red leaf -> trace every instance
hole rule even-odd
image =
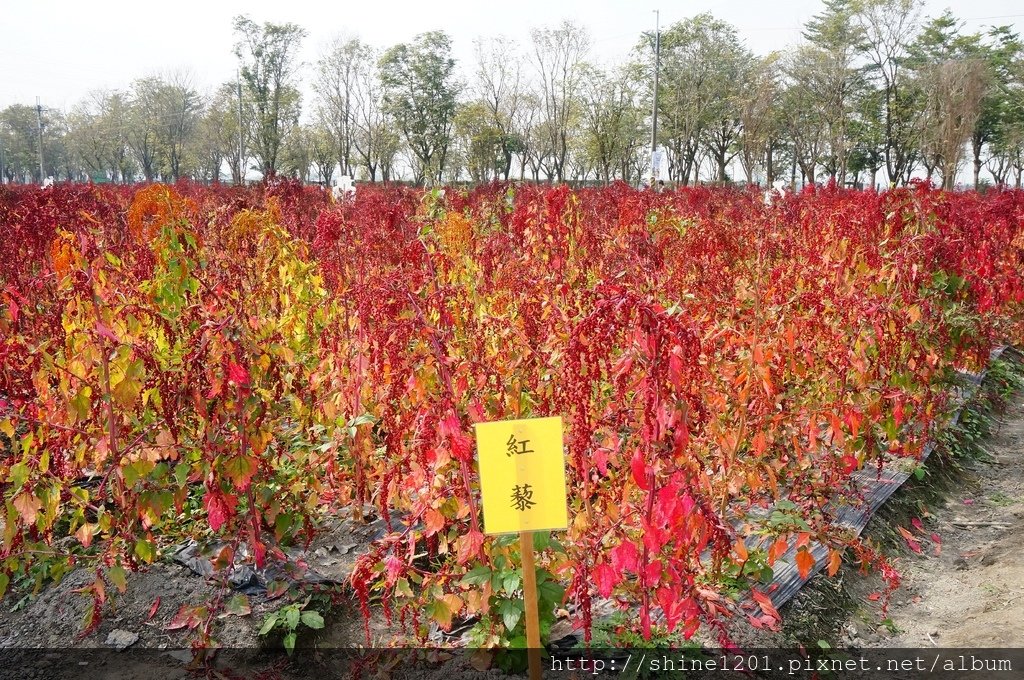
[[[669,632],[672,632],[682,617],[684,609],[684,604],[679,585],[675,584],[671,588],[667,587],[661,587],[656,592],[657,601],[665,616],[665,622]]]
[[[442,513],[435,509],[432,508],[427,510],[425,517],[426,536],[430,536],[437,533],[443,529],[446,520]]]
[[[611,566],[605,562],[596,567],[593,573],[594,581],[598,588],[598,591],[602,597],[609,597],[613,590],[620,580]]]
[[[19,311],[19,306],[13,297],[5,297],[8,307],[9,314],[12,322],[16,323],[18,321]]]
[[[159,608],[161,603],[161,598],[159,595],[154,601],[148,613],[147,620],[151,620],[155,615]]]
[[[649,469],[645,462],[639,449],[632,456],[630,465],[633,478],[635,482],[641,490],[649,491],[651,487],[648,477]]]
[[[918,531],[923,533],[925,530],[923,526],[922,522],[919,518],[915,517],[911,521],[912,526]]]
[[[114,335],[111,329],[101,322],[97,321],[95,327],[95,329],[98,335],[115,343],[119,343],[120,342],[116,335]]]
[[[644,586],[650,588],[657,584],[661,578],[662,572],[662,563],[658,560],[654,560],[647,565],[644,577]]]
[[[637,572],[638,570],[639,555],[635,544],[627,540],[615,547],[611,552],[611,563],[617,574],[622,575],[624,571]]]
[[[240,365],[232,361],[229,361],[227,373],[228,381],[240,387],[248,387],[250,383],[250,376],[247,370]]]
[[[394,555],[390,555],[385,561],[387,579],[387,583],[389,586],[393,585],[405,570],[405,564]]]
[[[198,624],[196,608],[188,605],[182,605],[172,619],[164,628],[166,630],[176,630],[186,628],[194,628]]]
[[[904,538],[909,548],[914,552],[918,554],[922,554],[922,549],[919,543],[909,531],[902,527],[897,527],[898,531]]]
[[[226,495],[218,491],[208,490],[204,497],[204,505],[206,509],[211,528],[215,531],[219,530],[231,516],[237,501],[233,496]]]
[[[881,593],[879,592],[872,592],[866,597],[870,601],[878,601],[881,597]]]

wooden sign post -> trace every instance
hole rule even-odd
[[[541,680],[541,647],[539,625],[538,596],[532,532],[567,528],[567,501],[561,417],[544,418],[503,421],[476,424],[476,432],[485,534],[519,533],[522,559],[524,608],[530,675],[531,680]]]

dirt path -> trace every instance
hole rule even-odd
[[[1012,396],[1003,413],[996,415],[998,431],[980,445],[989,454],[988,461],[978,461],[947,500],[945,507],[933,509],[933,516],[924,520],[925,533],[936,533],[941,540],[940,554],[936,555],[935,544],[922,541],[922,555],[907,549],[900,565],[904,580],[889,611],[893,634],[871,644],[890,647],[1018,647],[1024,645],[1024,560],[1020,559],[1024,536],[1024,393]]]

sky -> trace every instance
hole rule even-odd
[[[380,48],[412,39],[418,33],[441,28],[452,35],[455,55],[465,71],[472,64],[474,39],[502,35],[526,46],[531,28],[554,26],[569,18],[590,29],[593,61],[606,65],[625,61],[642,31],[653,30],[656,8],[660,8],[662,27],[707,10],[734,25],[751,51],[762,54],[800,42],[800,26],[823,8],[820,0],[734,1],[725,3],[702,0],[669,3],[628,0],[516,0],[512,2],[336,1],[280,0],[147,2],[138,0],[57,1],[53,0],[0,0],[0,109],[14,103],[35,104],[37,96],[45,106],[68,111],[91,90],[125,88],[136,78],[179,69],[190,69],[201,89],[212,89],[219,83],[234,79],[237,61],[233,54],[232,17],[244,13],[259,22],[295,22],[309,31],[301,53],[305,81],[311,80],[312,65],[335,36],[356,35]],[[927,0],[924,15],[934,17],[948,7],[972,29],[993,24],[1011,24],[1024,34],[1024,7],[1019,0]]]

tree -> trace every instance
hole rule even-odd
[[[330,186],[336,162],[337,142],[330,128],[321,120],[306,130],[309,152],[309,158],[321,182],[326,186]]]
[[[882,95],[882,118],[884,133],[884,156],[888,179],[891,184],[903,184],[907,182],[916,160],[919,106],[919,92],[911,81],[905,65],[908,46],[917,29],[920,10],[920,0],[859,0],[854,7],[855,20],[864,37],[861,50],[869,62],[868,74],[875,82]]]
[[[71,153],[97,178],[106,178],[112,181],[130,182],[134,180],[138,169],[129,147],[128,134],[130,126],[131,104],[127,95],[119,91],[100,91],[92,91],[85,100],[75,107],[69,119],[69,145]]]
[[[163,151],[164,164],[161,169],[161,174],[172,182],[189,173],[184,165],[186,157],[186,149],[199,122],[202,111],[202,100],[194,85],[194,76],[186,71],[177,71],[163,78],[155,97],[158,141]]]
[[[309,172],[312,160],[312,145],[311,130],[295,121],[286,131],[280,148],[280,163],[281,173],[290,178],[306,183],[309,178]]]
[[[403,135],[412,155],[415,182],[420,185],[425,181],[440,182],[447,162],[451,143],[457,99],[460,87],[455,78],[455,61],[451,55],[451,40],[445,32],[436,31],[417,35],[411,44],[400,44],[392,47],[381,57],[380,68],[386,109]]]
[[[38,183],[42,181],[39,172],[39,138],[37,124],[37,112],[35,107],[18,104],[7,107],[0,114],[0,130],[5,157],[5,173],[8,182],[23,181],[28,177],[33,182]]]
[[[318,62],[314,89],[318,95],[319,117],[330,136],[334,150],[334,157],[344,175],[353,176],[352,155],[356,132],[356,117],[354,109],[357,88],[362,66],[369,56],[366,46],[357,38],[337,38]]]
[[[234,30],[238,38],[235,47],[235,54],[242,62],[241,74],[247,94],[248,122],[254,154],[265,177],[272,177],[276,174],[279,151],[285,134],[298,120],[301,101],[295,77],[297,55],[302,40],[307,34],[305,30],[292,23],[282,24],[265,23],[261,26],[244,15],[234,18]]]
[[[631,161],[643,145],[644,137],[642,128],[645,114],[638,105],[639,94],[631,70],[625,69],[610,75],[596,69],[591,69],[585,80],[582,125],[586,155],[596,168],[600,179],[607,183],[618,176],[627,182],[631,180]]]
[[[460,143],[459,148],[461,160],[471,180],[478,183],[487,182],[507,171],[502,142],[502,131],[494,123],[493,118],[487,104],[477,100],[460,106],[456,112],[454,125],[455,135]]]
[[[783,121],[782,112],[778,104],[782,93],[780,82],[781,74],[778,53],[773,53],[752,63],[747,84],[739,99],[739,118],[741,129],[738,140],[740,161],[749,182],[754,182],[755,170],[764,168],[766,185],[771,186],[775,178],[774,151],[783,132]]]
[[[1007,168],[1014,165],[1013,157],[1020,158],[1019,141],[1024,124],[1024,46],[1019,35],[1006,26],[993,27],[987,34],[988,42],[979,46],[977,57],[985,64],[988,86],[981,103],[981,111],[971,137],[975,189],[979,184],[983,150],[988,144],[992,153],[997,155],[1004,154]],[[1017,164],[1018,186],[1020,183],[1019,159]]]
[[[227,162],[230,169],[233,183],[238,184],[242,182],[242,173],[239,144],[239,128],[237,82],[225,82],[208,99],[208,103],[197,123],[195,133],[190,139],[189,154],[193,159],[197,176],[204,181],[219,181],[223,163]]]
[[[477,64],[475,90],[478,100],[484,105],[492,127],[498,132],[497,140],[502,160],[500,171],[507,181],[509,177],[513,158],[525,151],[525,136],[518,127],[524,105],[525,86],[522,73],[522,62],[514,42],[503,38],[494,38],[487,42],[479,40],[475,43]]]
[[[659,87],[659,140],[668,150],[670,179],[686,185],[699,174],[698,152],[714,147],[719,177],[723,174],[721,162],[736,135],[740,108],[736,95],[735,68],[746,55],[733,26],[705,13],[670,26],[661,36],[662,68]],[[645,63],[653,60],[653,36],[646,35],[636,49]]]
[[[584,61],[589,49],[589,36],[585,28],[566,20],[558,29],[535,29],[531,31],[534,64],[539,81],[538,93],[545,125],[537,130],[546,137],[544,147],[547,153],[540,159],[549,161],[550,170],[549,175],[560,181],[564,180],[569,141],[573,128],[578,121],[580,101],[578,95],[584,71]]]
[[[909,48],[907,64],[915,72],[921,94],[920,139],[921,158],[929,180],[936,169],[941,173],[945,189],[952,189],[955,183],[956,174],[963,158],[965,144],[975,130],[982,108],[982,101],[988,88],[986,66],[980,57],[980,35],[961,35],[959,22],[948,10],[940,16],[928,22]]]
[[[827,149],[828,133],[827,116],[818,98],[822,86],[819,59],[827,59],[827,55],[812,45],[803,45],[788,57],[785,68],[788,83],[783,96],[783,120],[792,148],[793,161],[800,169],[804,182],[816,182],[818,167]]]
[[[734,28],[730,26],[719,35],[717,62],[718,89],[717,104],[712,110],[714,115],[706,128],[703,140],[710,157],[716,166],[718,183],[728,181],[727,167],[737,152],[735,144],[742,130],[740,115],[745,91],[753,85],[754,73],[754,57],[740,43]]]
[[[354,65],[354,76],[350,110],[353,116],[353,147],[366,170],[370,181],[375,182],[379,171],[384,182],[390,180],[392,166],[400,145],[400,137],[394,128],[382,104],[383,90],[378,66],[379,56],[373,48],[363,44]]]
[[[808,46],[802,55],[815,63],[813,75],[804,85],[813,92],[815,106],[818,110],[818,119],[825,129],[825,135],[822,162],[830,176],[845,182],[852,145],[849,132],[855,100],[858,92],[864,87],[862,71],[856,65],[858,55],[864,48],[865,35],[862,26],[855,20],[856,0],[824,0],[825,10],[807,22],[803,34]],[[804,69],[804,74],[811,75],[810,69]]]
[[[127,142],[139,165],[145,181],[150,182],[155,179],[159,168],[161,150],[159,140],[159,129],[161,125],[158,112],[158,101],[161,84],[159,77],[149,77],[136,80],[132,85],[128,113],[126,134]]]

